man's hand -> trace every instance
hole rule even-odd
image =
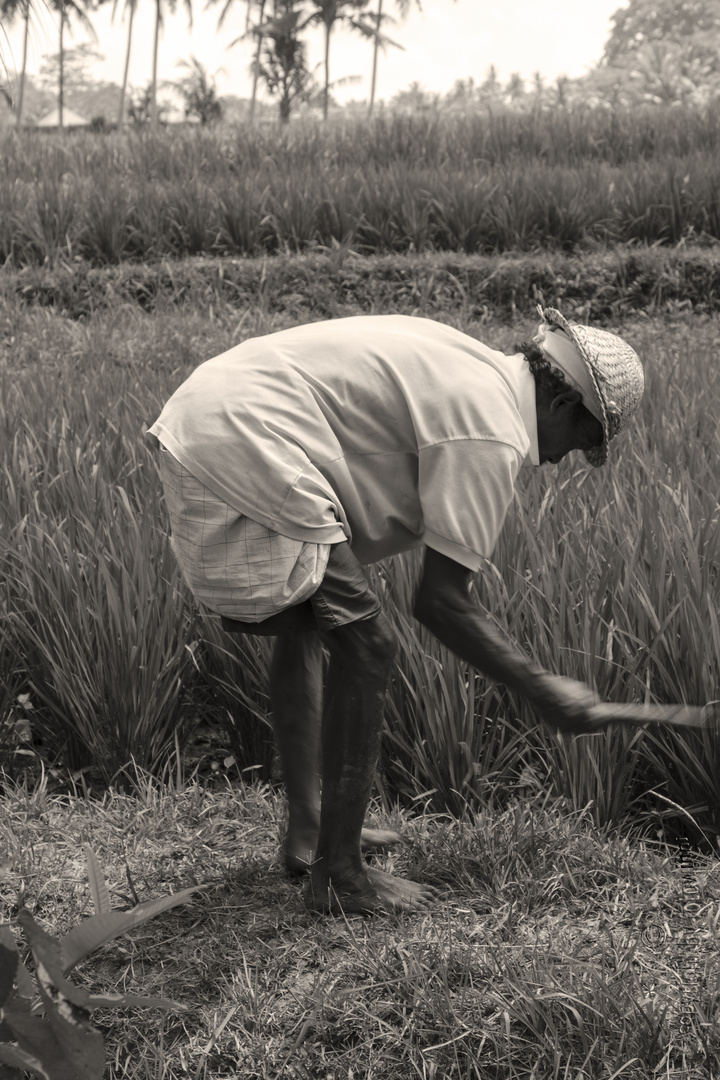
[[[600,699],[582,682],[546,673],[542,673],[537,675],[537,686],[528,696],[545,723],[565,733],[594,733],[601,727],[606,726],[606,722],[593,717],[591,711]]]

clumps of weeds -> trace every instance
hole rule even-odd
[[[33,959],[34,978],[23,960],[10,924],[0,924],[0,1075],[5,1079],[28,1073],[46,1080],[102,1080],[105,1063],[105,1045],[103,1035],[89,1019],[93,1009],[153,1007],[179,1011],[186,1008],[164,998],[121,993],[92,994],[68,978],[68,973],[98,947],[131,930],[159,914],[188,901],[199,886],[140,904],[128,911],[112,910],[107,886],[95,853],[87,847],[87,868],[96,914],[76,925],[61,938],[51,935],[40,926],[26,907],[19,908],[15,921],[22,932]]]

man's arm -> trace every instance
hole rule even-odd
[[[596,696],[582,683],[556,676],[533,664],[498,631],[472,600],[468,590],[471,574],[464,566],[430,548],[426,548],[423,573],[413,613],[438,639],[456,655],[494,680],[520,692],[529,699],[547,724],[568,732],[582,732],[595,731],[599,725],[591,719],[589,709],[598,702]]]

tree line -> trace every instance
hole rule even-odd
[[[313,89],[314,77],[308,66],[303,32],[320,25],[324,35],[323,72],[323,116],[327,118],[331,89],[346,80],[330,80],[330,58],[332,35],[339,27],[344,26],[364,36],[372,46],[372,87],[370,112],[374,103],[379,51],[391,46],[403,48],[385,33],[386,24],[396,20],[383,7],[387,0],[242,0],[246,9],[246,31],[230,45],[251,36],[256,42],[252,70],[251,120],[254,115],[259,84],[264,83],[268,93],[278,99],[281,119],[287,119],[293,105],[308,98]],[[67,28],[75,20],[97,41],[91,16],[101,6],[112,2],[113,17],[121,4],[127,17],[127,33],[117,122],[120,127],[127,119],[127,93],[134,20],[139,0],[0,0],[0,28],[20,18],[24,24],[22,62],[17,94],[12,102],[16,124],[22,124],[28,47],[31,20],[42,4],[57,16],[59,36],[57,97],[60,129],[65,101],[64,77]],[[150,121],[154,127],[158,121],[158,58],[160,33],[165,17],[177,10],[179,0],[152,0],[155,9],[151,74],[148,93]],[[218,30],[238,0],[207,0],[206,6],[222,5],[218,21]],[[414,4],[421,10],[421,0],[392,0],[399,18],[405,18]],[[191,27],[193,17],[192,0],[181,0]],[[195,78],[208,78],[193,61]]]
[[[529,86],[518,72],[503,84],[493,64],[479,83],[472,77],[458,79],[445,97],[429,93],[416,81],[393,99],[396,106],[409,109],[425,109],[440,106],[462,109],[501,104],[515,108],[564,107],[580,104],[633,107],[643,104],[707,104],[720,99],[720,0],[631,0],[627,6],[617,10],[610,20],[611,30],[599,63],[579,79],[561,76],[549,86],[536,71]],[[280,120],[286,123],[295,107],[308,102],[319,102],[326,120],[334,89],[353,80],[350,76],[331,78],[331,50],[334,33],[343,27],[364,37],[369,44],[370,88],[367,112],[371,116],[375,107],[379,53],[402,46],[388,31],[396,21],[405,19],[414,5],[421,11],[421,0],[241,0],[245,9],[245,31],[228,46],[250,38],[255,44],[251,66],[252,86],[248,115],[253,121],[260,88],[277,103]],[[18,18],[24,21],[22,68],[12,103],[16,124],[22,124],[28,37],[31,18],[40,3],[58,15],[59,49],[55,66],[60,128],[65,97],[65,34],[72,19],[94,34],[91,15],[103,4],[112,3],[113,17],[121,5],[127,19],[127,34],[117,116],[119,128],[129,119],[147,119],[154,128],[158,122],[158,57],[160,33],[166,14],[176,11],[179,0],[152,0],[155,10],[151,76],[141,104],[128,102],[128,75],[132,46],[133,24],[139,0],[0,0],[0,28]],[[222,114],[213,79],[197,60],[184,61],[186,76],[176,84],[184,100],[186,112],[206,123]],[[323,31],[322,77],[320,83],[308,65],[306,33],[317,26]],[[218,31],[239,0],[206,0],[206,7],[219,6]],[[192,27],[192,0],[181,0]]]

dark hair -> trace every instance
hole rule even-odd
[[[551,397],[575,388],[567,380],[563,372],[552,364],[535,344],[526,342],[515,346],[516,351],[522,353],[529,365],[537,386],[544,389]],[[578,413],[583,412],[598,424],[597,419],[587,409],[582,400],[578,400],[576,406]]]
[[[569,383],[561,370],[553,366],[536,344],[524,342],[514,347],[516,351],[521,352],[528,363],[537,385],[545,389],[555,396],[573,388]]]

